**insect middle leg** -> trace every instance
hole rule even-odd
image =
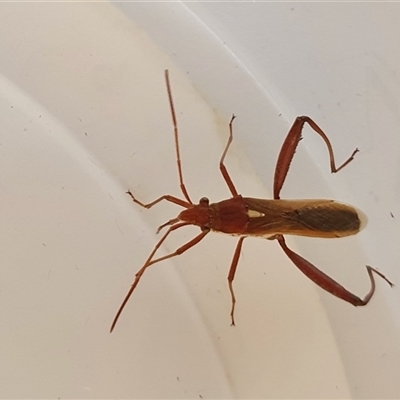
[[[230,316],[231,316],[231,325],[235,325],[234,314],[235,309],[236,299],[233,288],[233,282],[235,275],[242,247],[243,240],[245,239],[245,236],[241,237],[240,237],[235,250],[231,265],[229,272],[228,279],[229,290],[230,290],[232,304]]]
[[[231,144],[233,139],[233,122],[236,117],[233,114],[229,124],[229,130],[230,132],[227,144],[221,157],[219,165],[220,165],[220,170],[224,179],[227,184],[230,191],[233,197],[239,196],[238,195],[238,193],[228,172],[226,166],[225,168],[224,162],[226,155]]]
[[[292,160],[298,144],[302,137],[301,134],[305,123],[308,123],[313,130],[319,135],[320,135],[327,145],[330,160],[331,172],[334,173],[338,172],[353,160],[354,156],[359,150],[356,148],[348,159],[338,167],[336,167],[334,156],[333,148],[327,136],[319,126],[310,118],[306,116],[298,116],[290,129],[283,144],[276,164],[274,180],[274,199],[280,199],[280,193],[288,172]]]
[[[231,318],[231,325],[235,325],[234,315],[236,302],[236,298],[234,292],[233,286],[233,282],[235,275],[242,247],[242,244],[245,237],[241,237],[238,242],[235,251],[232,261],[228,276],[228,282],[232,305],[230,314]],[[223,177],[233,197],[238,196],[238,193],[232,180],[224,163],[225,158],[231,144],[233,140],[233,122],[236,117],[233,114],[229,124],[229,135],[228,140],[220,160],[220,170]]]

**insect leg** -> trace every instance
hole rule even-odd
[[[178,171],[181,191],[189,204],[193,204],[188,193],[185,185],[183,181],[183,175],[182,171],[180,153],[179,140],[178,127],[174,104],[173,101],[172,92],[169,77],[169,71],[165,69],[165,77],[167,88],[168,96],[174,129],[175,145]]]
[[[189,208],[192,204],[185,201],[174,196],[168,195],[164,195],[155,200],[151,202],[146,204],[142,202],[135,198],[131,191],[127,191],[126,193],[131,197],[133,201],[142,207],[149,209],[150,208],[163,200],[165,200],[181,206],[185,208]]]
[[[360,298],[349,291],[327,275],[318,269],[308,261],[288,248],[282,235],[277,235],[276,239],[277,239],[280,245],[286,254],[291,260],[306,276],[323,289],[335,296],[355,306],[363,306],[367,305],[374,293],[375,289],[375,280],[373,274],[373,272],[385,279],[391,286],[393,285],[384,275],[375,269],[367,265],[367,270],[371,283],[371,289],[363,299]]]
[[[229,288],[231,296],[232,304],[230,316],[231,316],[231,325],[235,325],[234,316],[234,315],[236,300],[233,288],[233,282],[235,275],[242,247],[243,240],[246,238],[244,236],[239,238],[239,240],[236,247],[232,261],[228,276],[228,280]]]
[[[225,148],[220,160],[220,170],[222,174],[224,179],[227,184],[232,195],[234,197],[238,196],[238,193],[228,172],[227,169],[224,164],[224,160],[228,150],[232,142],[233,138],[233,122],[235,118],[235,115],[233,115],[230,121],[229,126],[230,133],[229,136],[228,141]]]
[[[301,139],[301,134],[304,124],[308,123],[313,130],[319,135],[320,135],[327,145],[330,159],[331,172],[334,173],[338,172],[353,160],[355,154],[359,151],[358,149],[354,150],[350,157],[342,164],[337,168],[335,164],[333,148],[327,136],[317,124],[310,118],[306,116],[301,116],[296,118],[283,144],[276,164],[274,180],[274,199],[279,199],[281,190],[285,180],[292,160],[298,144]]]
[[[366,268],[371,281],[371,288],[369,293],[365,296],[364,300],[364,304],[361,305],[365,305],[368,303],[372,296],[375,290],[375,281],[373,276],[373,272],[380,276],[382,278],[392,287],[395,285],[383,274],[379,271],[372,267],[367,265]]]
[[[179,248],[174,252],[164,256],[154,259],[153,258],[156,252],[171,232],[182,227],[190,224],[186,222],[183,222],[170,227],[167,231],[155,246],[142,268],[136,273],[134,281],[131,287],[123,301],[114,319],[111,327],[110,332],[112,332],[115,327],[118,320],[124,308],[147,268],[155,264],[183,253],[201,241],[205,237],[209,230],[204,230],[198,235],[194,238]]]

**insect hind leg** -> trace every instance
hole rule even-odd
[[[393,285],[382,273],[367,265],[367,269],[371,284],[371,288],[364,298],[362,299],[346,289],[337,282],[321,271],[308,261],[287,247],[284,237],[278,234],[276,238],[283,250],[290,259],[306,276],[323,289],[335,296],[355,306],[364,306],[368,304],[374,293],[376,285],[373,273],[377,274],[382,278],[387,281],[390,286]]]
[[[355,155],[359,150],[355,149],[348,159],[338,167],[336,167],[332,144],[327,136],[319,126],[310,118],[306,116],[298,116],[289,131],[286,137],[279,154],[275,170],[273,193],[274,191],[274,199],[280,199],[280,193],[286,178],[289,168],[297,147],[302,137],[301,135],[305,122],[323,139],[328,149],[330,161],[331,172],[335,173],[339,171],[352,161]]]

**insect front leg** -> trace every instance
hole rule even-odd
[[[355,295],[324,273],[318,269],[308,261],[287,247],[284,237],[280,234],[275,237],[286,254],[291,260],[306,276],[323,289],[335,296],[355,306],[366,306],[374,294],[375,288],[375,281],[373,273],[375,273],[385,280],[390,286],[394,286],[383,274],[370,266],[366,266],[371,283],[371,288],[365,297],[362,299]]]
[[[144,208],[148,209],[152,207],[156,204],[164,200],[168,201],[181,206],[185,208],[189,208],[192,204],[185,201],[174,196],[170,195],[164,195],[155,200],[151,202],[146,204],[138,200],[130,191],[125,192],[131,197],[134,202]]]
[[[306,116],[297,117],[290,130],[283,144],[276,164],[274,180],[274,199],[280,199],[280,193],[288,172],[292,160],[298,144],[301,139],[301,133],[305,123],[308,123],[315,132],[322,137],[326,144],[328,149],[330,160],[331,172],[334,173],[338,172],[353,160],[354,156],[359,150],[356,148],[348,159],[338,167],[336,167],[334,156],[333,148],[327,136],[317,124],[310,118]]]
[[[169,78],[169,74],[168,70],[165,70],[165,78],[167,89],[168,97],[172,119],[174,131],[176,158],[179,178],[180,186],[183,195],[186,200],[183,200],[171,195],[164,195],[160,197],[152,202],[146,204],[136,199],[134,195],[129,191],[125,193],[129,194],[134,202],[143,207],[148,209],[163,200],[167,200],[168,201],[186,208],[189,208],[193,203],[191,200],[184,183],[181,162],[180,153],[179,138],[178,125],[175,110],[172,94],[171,86]]]
[[[244,236],[239,239],[239,240],[236,247],[232,261],[228,276],[228,283],[231,296],[232,304],[230,316],[231,316],[231,325],[235,325],[234,314],[235,309],[236,299],[233,288],[233,282],[235,275],[242,247],[243,240],[246,238]]]

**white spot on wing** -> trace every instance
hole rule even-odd
[[[249,218],[255,218],[264,217],[265,215],[266,214],[250,209],[247,210],[247,216],[248,214]]]

